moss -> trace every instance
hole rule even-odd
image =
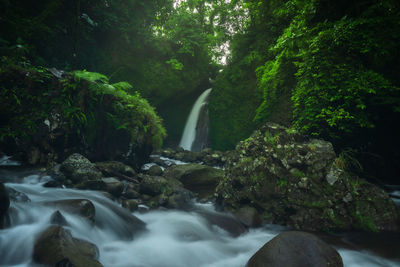
[[[358,210],[355,213],[355,217],[357,225],[362,229],[366,231],[373,232],[378,232],[379,230],[374,221],[373,218],[367,215],[365,215],[361,214]]]
[[[305,201],[301,204],[305,207],[310,208],[322,208],[326,207],[326,203],[322,201]]]
[[[84,71],[76,71],[70,74],[63,75],[62,79],[56,78],[44,67],[33,67],[27,68],[12,65],[10,66],[0,66],[0,113],[4,119],[0,119],[0,141],[19,138],[28,143],[35,139],[37,134],[43,134],[46,130],[43,122],[53,116],[57,116],[59,120],[57,131],[62,132],[61,139],[58,143],[68,147],[79,146],[106,157],[111,153],[118,153],[126,149],[130,142],[134,148],[143,146],[160,148],[166,135],[161,119],[156,113],[153,107],[137,93],[131,94],[126,91],[133,87],[125,82],[109,84],[106,75]],[[113,140],[113,142],[103,142],[106,140]]]
[[[338,229],[343,229],[345,227],[345,223],[340,219],[336,216],[335,215],[334,211],[331,209],[327,209],[325,210],[324,211],[324,215],[328,216],[328,217],[332,222]]]
[[[296,169],[291,171],[291,175],[295,178],[301,179],[300,178],[306,177],[305,173],[299,170]]]
[[[288,186],[288,179],[286,178],[282,178],[277,181],[277,186],[280,188],[284,188]]]

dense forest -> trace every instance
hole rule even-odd
[[[109,192],[112,199],[131,211],[160,208],[185,210],[194,198],[204,202],[210,201],[224,211],[232,214],[240,222],[227,230],[235,238],[250,228],[272,223],[299,230],[332,232],[358,230],[372,232],[400,230],[398,208],[383,189],[400,184],[400,4],[397,0],[114,0],[0,0],[0,166],[11,157],[25,167],[46,166],[40,177],[52,177],[49,187],[69,187],[67,197],[87,199],[72,190],[97,190]],[[178,146],[193,103],[208,88],[206,120],[209,148],[192,153]],[[23,186],[10,185],[14,179],[0,167],[0,229],[11,226],[22,198],[18,190],[34,199],[41,189],[26,190]],[[145,222],[124,213],[95,193],[88,193],[88,201],[94,203],[82,213],[95,225],[94,209],[113,210],[115,217],[132,223],[120,222],[125,236],[140,232],[152,218],[141,217]],[[51,263],[42,259],[35,246],[33,262],[60,266],[102,266],[104,258],[86,263],[71,261],[68,255]],[[50,229],[48,235],[72,239],[62,226]],[[208,212],[201,211],[208,224],[220,226]],[[329,256],[335,266],[344,266],[336,252]],[[122,250],[100,247],[101,255]],[[11,256],[0,264],[13,265],[17,256]],[[63,207],[57,200],[45,198],[42,203],[56,201],[56,208]],[[252,258],[247,266],[264,266]],[[143,166],[150,161],[158,167],[151,170]],[[85,240],[100,244],[96,238],[85,236]],[[110,256],[105,265],[113,266]],[[67,205],[87,206],[82,202]]]

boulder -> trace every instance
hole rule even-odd
[[[9,199],[16,202],[29,202],[31,201],[29,197],[24,193],[18,191],[10,187],[6,188],[7,191],[9,196]],[[1,192],[1,188],[0,190]]]
[[[336,157],[332,144],[324,140],[312,139],[278,125],[269,123],[253,133],[251,137],[239,143],[225,165],[225,175],[217,187],[217,201],[225,210],[234,213],[244,206],[254,207],[260,215],[264,223],[272,223],[286,225],[294,229],[313,231],[327,231],[360,229],[374,232],[384,230],[394,231],[398,229],[397,221],[399,216],[394,203],[383,190],[352,174],[343,169],[343,159]]]
[[[95,165],[103,174],[103,175],[107,177],[108,176],[112,177],[116,175],[116,174],[120,174],[125,175],[129,177],[133,177],[137,175],[133,168],[120,162],[116,161],[107,161],[105,162],[96,162]]]
[[[93,244],[86,241],[74,238],[68,230],[66,230],[60,226],[52,225],[39,235],[34,244],[33,257],[34,261],[40,264],[56,266],[94,267],[102,266],[102,264],[97,261],[99,254],[98,248]],[[62,263],[70,263],[67,265],[59,265]]]
[[[236,237],[242,234],[247,232],[247,230],[241,222],[231,215],[203,210],[204,211],[198,211],[197,213],[201,215],[210,225],[219,227],[220,228],[226,231],[231,235],[234,237]]]
[[[176,179],[180,181],[184,186],[186,188],[198,194],[200,199],[207,198],[212,198],[217,184],[221,181],[224,175],[224,171],[223,170],[207,166],[196,164],[185,164],[183,165],[176,165],[169,168],[164,172],[164,176],[168,179]]]
[[[44,203],[45,205],[54,207],[69,213],[75,215],[79,216],[92,222],[94,222],[95,218],[95,207],[91,201],[86,199],[64,199],[66,200],[61,200],[49,202]]]
[[[116,197],[122,196],[121,195],[124,189],[124,184],[120,181],[117,179],[113,177],[109,177],[107,178],[102,178],[95,180],[90,180],[84,181],[84,182],[77,185],[76,188],[82,189],[86,189],[103,191],[107,192]]]
[[[0,228],[4,227],[3,226],[3,217],[6,213],[10,205],[10,201],[8,193],[4,184],[0,182]]]
[[[260,227],[261,225],[261,219],[258,213],[257,209],[253,208],[255,207],[244,206],[234,213],[235,218],[236,218],[247,227]]]
[[[191,191],[186,189],[182,187],[175,187],[174,190],[173,194],[169,196],[166,205],[166,207],[171,209],[188,210],[192,208],[193,204],[193,200],[196,196]]]
[[[161,176],[163,175],[163,171],[161,167],[157,165],[154,165],[152,166],[148,169],[147,174],[151,176]]]
[[[253,255],[247,263],[247,267],[274,267],[278,266],[293,267],[302,267],[306,266],[321,267],[343,267],[343,262],[338,252],[326,243],[314,235],[309,233],[292,231],[290,232],[285,232],[280,234],[268,242]]]
[[[134,210],[135,212],[138,208],[139,202],[137,200],[133,199],[126,199],[128,200],[123,200],[121,204],[122,204],[122,207],[126,208],[133,212]]]
[[[173,189],[170,183],[164,178],[159,176],[155,176],[143,175],[142,180],[139,187],[139,193],[151,196],[155,196],[159,195],[163,193],[168,195],[172,193]]]
[[[86,158],[79,154],[75,153],[70,156],[62,163],[60,167],[60,171],[65,175],[67,179],[71,180],[74,183],[79,183],[83,182],[87,180],[96,180],[102,178],[102,173],[97,169],[95,165]]]

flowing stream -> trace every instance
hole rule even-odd
[[[121,208],[119,204],[110,200],[101,192],[93,191],[43,187],[44,182],[49,181],[50,177],[40,177],[38,172],[13,168],[9,170],[0,169],[0,181],[5,182],[5,186],[26,194],[31,201],[11,201],[10,212],[11,216],[11,227],[0,230],[0,266],[38,266],[33,263],[31,257],[35,238],[50,225],[50,216],[57,210],[61,210],[69,225],[64,227],[70,230],[75,238],[84,239],[97,245],[100,253],[99,261],[106,267],[190,267],[202,266],[207,267],[244,266],[249,258],[265,243],[285,229],[275,225],[267,225],[258,229],[252,229],[248,232],[237,237],[233,237],[229,233],[214,225],[210,225],[201,212],[216,213],[212,204],[201,204],[195,203],[192,211],[164,210],[156,210],[143,213],[136,212],[133,214],[146,223],[146,230],[130,238],[128,230],[124,228],[124,220],[118,215],[128,210]],[[400,266],[400,262],[393,259],[384,258],[365,250],[356,250],[336,246],[344,261],[345,267],[381,267]],[[86,220],[55,207],[44,204],[61,199],[82,199],[89,199],[94,203],[96,211],[95,220],[97,224],[92,225]],[[399,249],[388,246],[384,249]],[[342,237],[338,239],[343,241],[347,237]]]
[[[202,107],[206,105],[208,97],[212,89],[211,88],[204,91],[198,98],[194,104],[187,120],[181,140],[179,146],[185,149],[190,151],[193,149],[195,141],[201,143],[197,146],[201,151],[202,145],[208,137],[207,135],[207,131],[205,131],[205,136],[197,137],[200,140],[195,140],[196,138],[196,132],[199,132],[197,128],[201,112],[202,112]]]

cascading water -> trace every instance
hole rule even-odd
[[[61,210],[68,224],[65,228],[71,231],[73,237],[82,239],[97,245],[100,254],[99,261],[106,267],[185,267],[189,266],[212,267],[244,267],[247,261],[262,245],[284,229],[278,226],[266,225],[235,237],[217,226],[209,223],[203,214],[208,213],[221,214],[214,211],[213,204],[195,204],[191,211],[165,210],[157,210],[144,213],[134,213],[139,219],[146,223],[146,230],[140,232],[132,238],[121,214],[130,212],[121,208],[119,204],[110,200],[101,192],[82,190],[43,187],[43,183],[48,181],[51,177],[42,177],[37,173],[26,170],[17,170],[11,167],[11,171],[4,171],[0,168],[0,181],[5,182],[5,186],[26,194],[30,201],[11,201],[11,226],[0,230],[0,267],[11,266],[39,266],[32,261],[32,253],[35,240],[41,232],[50,225],[50,217],[59,208],[46,204],[63,199],[88,199],[95,205],[95,224],[90,223],[84,219],[67,211]],[[400,266],[398,261],[383,258],[364,250],[345,249],[339,247],[338,250],[343,259],[345,267],[390,267]],[[395,251],[398,246],[392,247],[387,248]]]
[[[204,91],[198,98],[194,104],[187,120],[181,140],[179,146],[187,150],[194,151],[198,151],[202,149],[207,145],[208,137],[208,114],[207,103],[208,97],[212,89],[211,88]],[[199,124],[200,118],[203,118],[206,123]]]

